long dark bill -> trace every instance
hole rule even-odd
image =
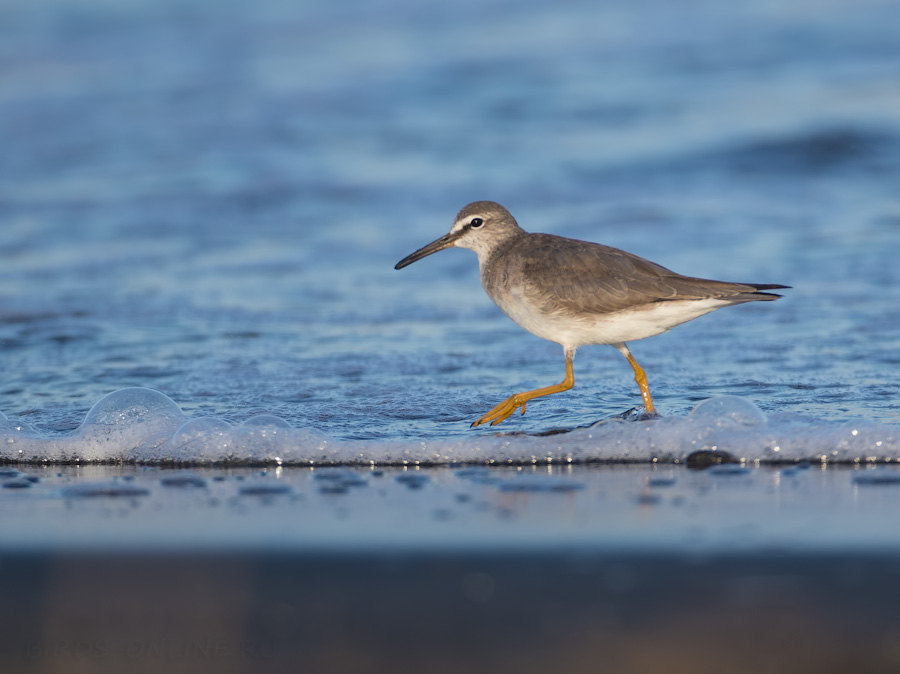
[[[419,249],[396,264],[395,269],[399,270],[427,256],[452,246],[455,242],[462,234],[464,229],[457,233],[450,233]]]

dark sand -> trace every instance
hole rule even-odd
[[[900,528],[895,524],[900,487],[893,469],[723,467],[696,472],[683,467],[540,467],[532,469],[334,470],[164,470],[134,467],[47,467],[1,478],[0,568],[4,570],[4,598],[0,612],[0,672],[461,672],[900,672]]]

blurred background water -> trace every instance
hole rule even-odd
[[[468,251],[448,251],[397,273],[398,259],[446,232],[457,210],[470,200],[491,199],[507,205],[523,227],[618,246],[688,275],[794,286],[780,302],[724,310],[631,347],[648,374],[661,414],[678,417],[711,395],[742,395],[768,413],[804,415],[823,423],[856,419],[895,425],[899,421],[900,275],[900,3],[877,0],[706,2],[564,2],[459,0],[426,4],[404,0],[323,2],[187,0],[4,0],[0,10],[0,411],[50,434],[77,428],[94,402],[115,389],[141,385],[164,392],[189,413],[239,422],[264,411],[341,439],[447,438],[471,433],[469,423],[512,392],[558,382],[564,373],[561,348],[525,333],[501,314],[480,288],[475,257]],[[609,347],[585,347],[577,353],[575,390],[530,405],[526,416],[504,422],[510,431],[585,424],[640,405],[628,363]]]

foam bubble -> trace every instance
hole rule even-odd
[[[32,426],[24,422],[19,421],[15,422],[11,420],[4,414],[0,411],[0,435],[5,434],[34,434],[36,431]]]
[[[160,460],[168,462],[223,462],[236,457],[231,424],[226,421],[209,417],[199,417],[188,421],[181,426],[167,444],[161,447],[156,457]]]
[[[73,446],[77,446],[79,451],[64,453],[72,458],[83,461],[138,460],[169,441],[173,432],[184,422],[185,416],[176,403],[160,392],[145,388],[127,388],[110,393],[95,404],[88,413],[83,423],[75,432]]]
[[[286,421],[274,415],[268,414],[259,414],[244,421],[242,425],[246,426],[266,428],[291,428],[290,424]]]
[[[766,419],[761,410],[748,400],[735,396],[720,396],[700,402],[690,414],[689,419],[721,428],[759,427],[765,425]]]
[[[162,393],[148,388],[135,387],[117,390],[105,396],[91,408],[84,421],[84,425],[99,425],[111,427],[126,426],[146,423],[159,424],[173,420],[178,421],[183,420],[184,414],[176,403]]]

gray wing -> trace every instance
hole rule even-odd
[[[776,299],[779,295],[758,292],[758,290],[786,287],[769,284],[739,284],[682,276],[648,260],[612,247],[550,235],[534,234],[516,241],[515,254],[506,259],[516,261],[508,266],[508,273],[520,274],[533,296],[549,311],[556,308],[592,313],[615,312],[654,302],[699,299],[718,297],[734,303]]]

